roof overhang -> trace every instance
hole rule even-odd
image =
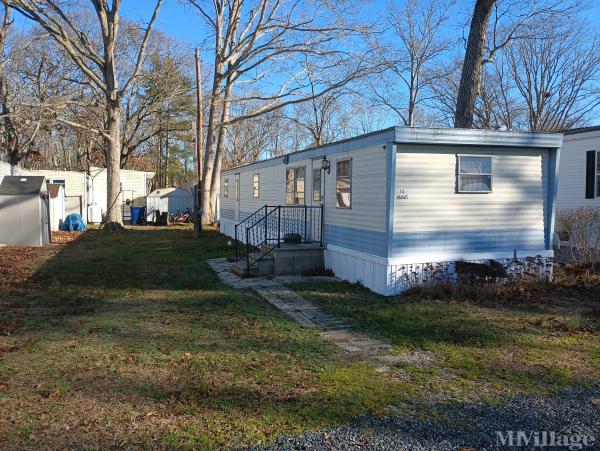
[[[556,148],[561,147],[563,139],[563,134],[514,132],[512,131],[499,131],[468,129],[448,129],[426,128],[396,127],[395,132],[395,143],[400,144],[426,144],[480,146],[513,147]]]

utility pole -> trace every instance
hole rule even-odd
[[[197,106],[196,135],[195,139],[196,165],[195,171],[197,176],[195,181],[194,194],[194,203],[195,209],[194,222],[195,236],[197,239],[202,231],[202,227],[203,207],[202,202],[203,164],[203,127],[202,104],[201,64],[199,48],[195,49],[196,72],[197,90],[196,88]]]

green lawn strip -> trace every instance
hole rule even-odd
[[[482,305],[454,300],[441,301],[379,296],[359,287],[344,283],[311,283],[293,284],[294,289],[328,313],[349,322],[356,328],[392,342],[399,354],[421,350],[439,355],[439,369],[453,380],[445,388],[452,390],[465,383],[465,395],[479,385],[482,394],[504,393],[508,391],[545,392],[566,386],[591,383],[600,373],[600,362],[598,358],[600,324],[596,319],[567,311],[562,304],[560,312],[553,311],[549,305],[530,308]],[[576,311],[577,300],[573,300],[573,311]]]
[[[363,413],[382,414],[389,408],[426,391],[426,384],[415,384],[376,372],[374,366],[341,360],[333,346],[321,339],[316,331],[303,328],[250,292],[232,290],[222,284],[206,264],[207,258],[232,255],[226,239],[209,230],[196,242],[190,230],[138,229],[112,235],[95,230],[63,249],[39,267],[31,280],[8,293],[0,293],[0,322],[17,319],[19,326],[13,334],[0,337],[0,433],[0,443],[6,448],[108,448],[115,445],[132,447],[227,448],[270,442],[279,436],[346,422]]]

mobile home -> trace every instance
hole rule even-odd
[[[580,207],[600,207],[600,126],[595,126],[570,130],[565,132],[563,145],[561,150],[560,165],[560,177],[558,185],[558,210]]]
[[[489,264],[494,260],[503,265],[507,272],[535,272],[545,278],[552,274],[552,249],[559,153],[563,135],[473,130],[394,127],[354,138],[223,171],[221,175],[219,223],[222,233],[234,237],[238,223],[238,239],[244,240],[244,231],[253,224],[253,213],[266,206],[323,206],[322,224],[325,265],[339,277],[352,282],[359,282],[378,293],[392,296],[413,286],[440,280],[456,281],[458,261]]]
[[[58,184],[63,186],[65,198],[65,214],[67,215],[75,213],[80,215],[84,221],[88,222],[87,210],[88,206],[91,202],[91,178],[84,172],[56,170],[34,170],[33,173],[44,176],[49,184]]]
[[[120,174],[121,194],[119,202],[124,220],[130,220],[130,210],[129,206],[146,206],[146,197],[149,193],[150,183],[155,174],[151,172],[121,169]],[[102,216],[106,215],[107,207],[107,172],[106,168],[91,167],[89,172],[92,180],[94,208],[100,211]],[[96,218],[94,221],[90,220],[90,222],[96,222]],[[92,215],[95,217],[101,215]]]

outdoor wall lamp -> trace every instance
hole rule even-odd
[[[283,162],[286,166],[289,162],[289,155],[285,155],[283,158]]]
[[[322,169],[326,171],[328,175],[329,174],[330,174],[331,167],[331,163],[327,158],[326,156],[323,156],[322,165]]]

